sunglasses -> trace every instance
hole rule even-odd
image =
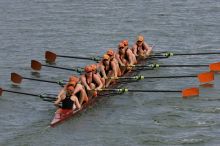
[[[94,71],[89,71],[91,72],[86,72],[84,73],[88,74],[92,72]]]
[[[118,48],[121,50],[125,48],[123,47]]]

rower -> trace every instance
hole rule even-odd
[[[113,53],[111,57],[109,55],[105,54],[104,53],[102,61],[100,62],[102,65],[102,70],[105,70],[103,71],[105,75],[106,76],[107,76],[106,82],[105,86],[108,87],[114,78],[116,78],[120,76],[121,76],[121,71],[117,62],[117,61],[114,60]]]
[[[66,94],[67,86],[72,85],[74,88],[74,90],[72,94],[76,96],[79,101],[80,105],[84,104],[82,103],[87,103],[88,101],[88,97],[86,92],[84,88],[79,82],[79,78],[76,76],[73,75],[69,77],[69,81],[68,81],[67,85],[65,85],[63,89],[62,89],[58,95],[58,100],[61,100]]]
[[[148,58],[146,57],[150,56],[150,54],[152,51],[152,47],[151,47],[144,41],[144,37],[141,35],[140,34],[137,38],[137,40],[135,44],[134,44],[132,48],[133,52],[135,55],[135,56],[139,56],[143,58]]]
[[[106,74],[104,74],[106,73],[102,71],[102,65],[99,63],[95,64],[91,64],[93,74],[97,74],[100,78],[100,80],[101,80],[103,84],[103,88],[106,88],[104,87],[105,85],[105,81],[107,78]]]
[[[116,57],[120,66],[121,70],[123,74],[127,71],[131,70],[131,66],[137,63],[137,62],[136,58],[131,49],[130,50],[128,46],[128,42],[127,40],[123,40],[119,43],[118,48],[118,54],[117,52]]]
[[[114,65],[116,68],[116,72],[114,72],[114,76],[117,77],[121,76],[122,75],[121,72],[119,65],[119,63],[117,59],[116,58],[116,53],[113,49],[109,49],[106,54],[110,57],[110,61],[112,66],[113,72],[114,70]]]
[[[94,71],[94,66],[88,65],[87,66],[86,65],[84,69],[85,73],[86,74],[81,75],[80,79],[82,84],[86,88],[88,95],[89,93],[89,97],[90,97],[95,95],[96,97],[96,93],[92,93],[92,96],[90,92],[90,91],[95,90],[99,90],[103,88],[104,86],[99,75],[97,75]]]
[[[61,101],[62,103],[62,109],[71,109],[75,110],[76,109],[80,109],[81,107],[81,106],[78,99],[76,95],[73,94],[74,90],[75,89],[73,84],[76,82],[72,83],[71,82],[67,84],[65,88],[64,90],[63,88],[62,94],[59,96],[58,97],[56,101],[54,103],[55,106],[58,106]]]

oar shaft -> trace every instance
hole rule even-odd
[[[47,100],[54,101],[56,100],[56,95],[52,94],[36,94],[24,92],[14,91],[0,88],[1,93],[0,96],[2,94],[2,90],[3,91],[11,93],[15,93],[25,95],[27,95],[39,97],[44,100],[47,101]]]
[[[38,79],[31,78],[25,77],[23,77],[24,79],[37,81],[50,83],[54,83],[59,84],[59,82],[46,80]]]
[[[183,65],[185,64],[181,65],[165,65],[153,64],[149,64],[147,65],[136,65],[134,66],[138,68],[136,69],[142,68],[147,69],[145,68],[149,69],[147,68],[152,69],[162,67],[207,67],[210,65]]]
[[[42,65],[42,66],[54,68],[66,70],[73,71],[77,71],[77,69],[74,69],[62,67],[54,66],[43,64]]]
[[[153,79],[157,78],[155,79],[160,78],[182,78],[193,77],[197,77],[197,75],[188,75],[184,76],[167,76],[153,77],[147,77],[149,76],[143,78],[147,79]]]
[[[70,58],[81,59],[85,59],[92,60],[90,58],[86,57],[73,56],[61,55],[57,55],[57,57]]]
[[[166,52],[157,52],[151,55],[152,56],[164,56],[168,58],[168,57],[173,56],[179,56],[194,55],[209,55],[220,54],[220,52],[206,52],[192,53],[180,53]]]
[[[35,96],[40,97],[40,95],[38,94],[29,93],[16,91],[9,90],[3,89],[3,91],[12,93],[16,93],[26,95]]]
[[[128,89],[128,92],[183,92],[179,90],[147,90],[135,89],[131,89],[133,90]]]
[[[159,67],[208,67],[210,65],[159,65]]]
[[[220,52],[209,52],[205,53],[173,53],[173,56],[177,56],[186,55],[207,55],[220,54]]]

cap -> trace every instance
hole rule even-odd
[[[120,48],[118,49],[123,48],[125,47],[125,46],[123,42],[120,42],[118,46]]]
[[[95,71],[97,67],[96,64],[91,64],[90,66],[92,69],[92,71]]]
[[[109,55],[105,54],[103,56],[104,61],[105,60],[109,60],[110,59]]]
[[[80,79],[76,76],[73,75],[69,77],[69,82],[78,82],[79,80]]]
[[[122,40],[122,41],[124,45],[124,46],[128,46],[128,40],[124,39],[126,40]]]
[[[88,66],[85,66],[84,71],[88,73],[92,71],[92,67],[90,65],[86,65]]]
[[[114,54],[114,53],[113,49],[110,48],[107,52],[106,54],[110,56],[113,56]]]
[[[141,41],[140,42],[144,41],[144,37],[141,35],[140,34],[137,38],[137,41]]]

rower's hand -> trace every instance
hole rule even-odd
[[[56,101],[54,101],[54,106],[59,106],[59,102],[60,96],[59,98],[58,96]]]
[[[56,103],[56,100],[54,103],[54,106],[59,108],[60,107],[59,103]]]
[[[86,90],[90,90],[92,89],[88,86],[87,85]]]
[[[132,69],[134,66],[135,65],[128,64],[127,66],[127,70],[132,70]]]
[[[126,65],[123,63],[120,65],[124,67]]]

